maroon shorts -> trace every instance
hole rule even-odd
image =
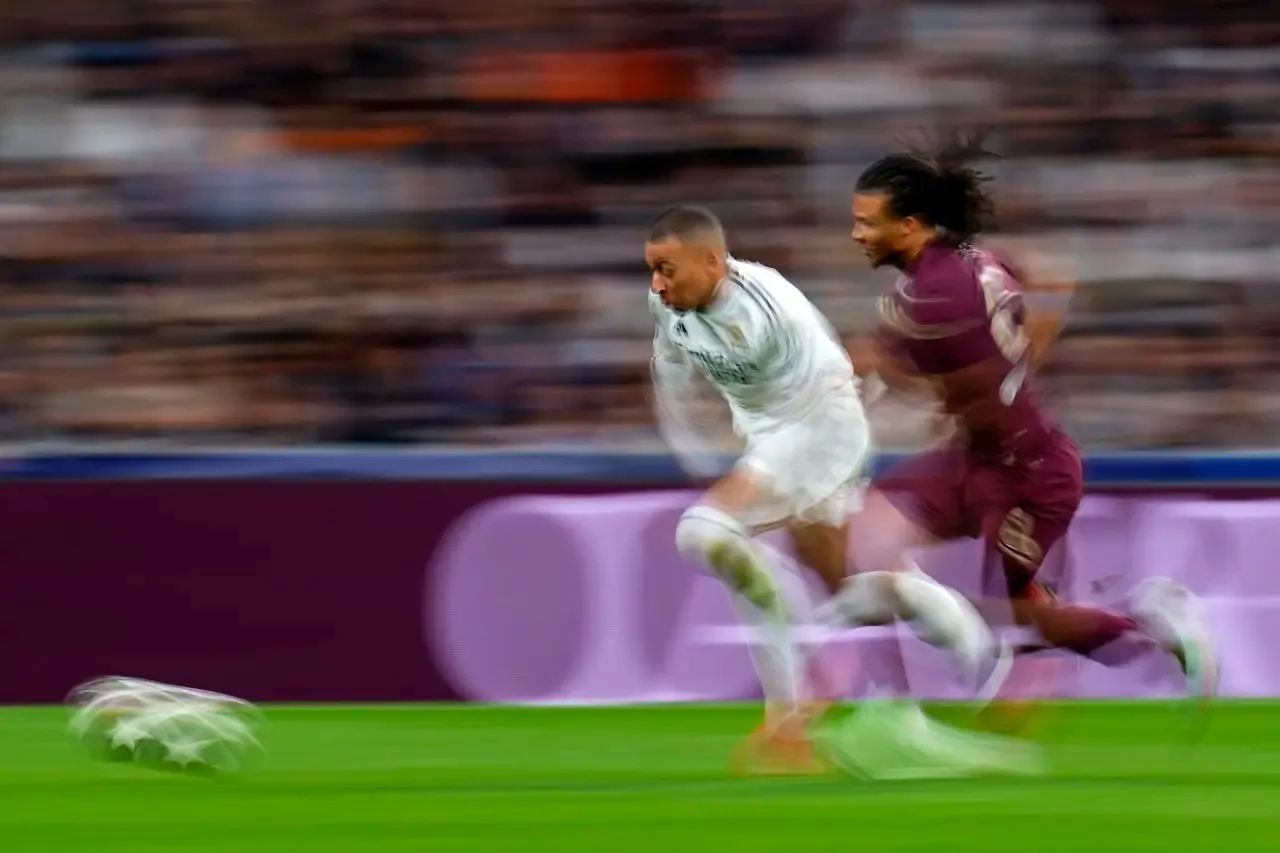
[[[1050,549],[1065,535],[1083,497],[1083,471],[1078,447],[1066,436],[1057,432],[1039,449],[1002,460],[977,457],[963,448],[947,448],[918,455],[899,464],[874,481],[874,486],[934,538],[941,541],[981,537],[1000,558],[1010,595],[1018,599],[1046,592],[1034,579]]]

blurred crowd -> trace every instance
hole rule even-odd
[[[1089,447],[1271,446],[1280,434],[1280,372],[1274,345],[1280,312],[1280,6],[1260,0],[1016,0],[981,4],[956,0],[166,0],[15,0],[0,7],[0,342],[0,439],[279,445],[337,442],[650,446],[655,440],[647,399],[650,333],[641,250],[647,222],[667,203],[709,204],[727,222],[735,254],[783,268],[851,339],[867,331],[884,274],[869,271],[849,241],[849,192],[860,169],[906,133],[960,123],[993,127],[1002,241],[1031,246],[1068,266],[1081,285],[1047,386],[1056,412]],[[880,418],[888,445],[926,439],[915,413],[890,409]]]

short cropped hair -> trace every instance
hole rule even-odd
[[[652,222],[647,241],[655,244],[672,238],[684,242],[703,237],[711,236],[721,243],[724,239],[724,231],[720,220],[708,208],[692,205],[676,205],[666,209]]]

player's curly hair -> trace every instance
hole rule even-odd
[[[944,230],[959,239],[967,241],[989,229],[995,205],[986,188],[992,178],[969,165],[975,160],[997,156],[983,147],[988,131],[980,129],[967,134],[951,132],[930,148],[911,145],[906,152],[888,155],[876,161],[860,175],[856,187],[858,193],[883,193],[887,195],[890,211],[898,218],[915,217],[930,225]]]

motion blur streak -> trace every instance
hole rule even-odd
[[[644,394],[649,323],[637,295],[646,275],[635,247],[649,219],[668,202],[700,201],[723,215],[737,254],[784,268],[849,337],[863,332],[880,282],[848,242],[848,194],[860,169],[913,129],[953,120],[994,125],[1004,240],[1055,246],[1083,286],[1049,379],[1069,431],[1088,446],[1270,445],[1280,433],[1280,387],[1273,378],[1280,173],[1276,165],[1277,7],[1261,2],[906,3],[893,0],[570,2],[194,2],[103,4],[53,0],[7,4],[0,17],[6,99],[0,122],[0,307],[7,325],[0,379],[0,438],[171,439],[203,443],[592,441],[656,447]],[[928,423],[910,411],[880,412],[882,440],[905,447],[925,441]]]

